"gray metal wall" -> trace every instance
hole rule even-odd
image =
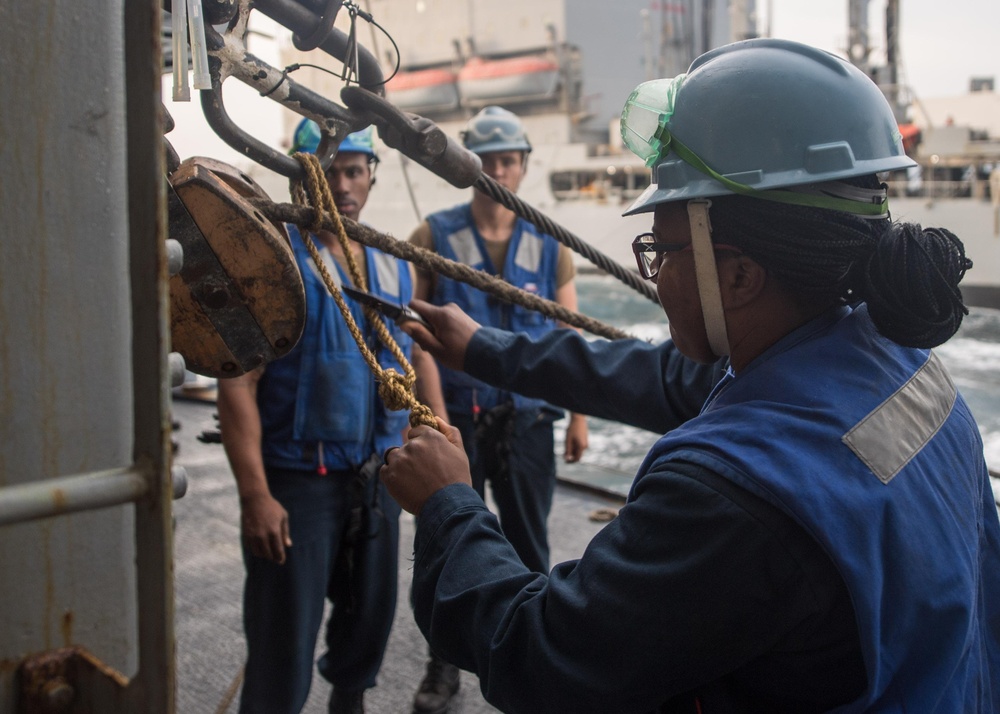
[[[10,488],[69,475],[129,467],[136,459],[133,375],[133,305],[127,181],[124,0],[8,0],[0,4],[0,274],[0,500],[8,496]],[[138,670],[136,507],[123,505],[0,527],[0,713],[12,712],[16,664],[27,655],[69,645],[82,645],[104,662],[130,677]],[[155,345],[147,369],[159,381],[162,370]],[[64,493],[55,489],[48,495],[57,508]],[[154,324],[162,319],[153,302],[148,317]],[[153,232],[143,238],[153,246],[162,237]],[[157,44],[145,39],[150,58]]]

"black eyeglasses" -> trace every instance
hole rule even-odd
[[[685,244],[656,242],[654,233],[648,232],[637,235],[633,241],[632,247],[637,263],[640,275],[645,279],[650,280],[656,277],[662,262],[662,257],[665,253],[689,251],[693,249],[690,242]],[[741,249],[731,245],[723,244],[712,244],[713,250],[720,250],[731,251],[741,255]]]
[[[647,280],[654,278],[657,274],[661,263],[663,253],[678,252],[691,249],[691,243],[682,244],[657,242],[655,236],[651,231],[637,235],[633,241],[632,247],[637,263],[640,275]]]

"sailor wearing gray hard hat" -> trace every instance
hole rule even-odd
[[[444,366],[440,371],[450,422],[461,430],[474,474],[473,485],[483,497],[488,482],[499,512],[499,518],[520,559],[533,570],[546,573],[549,564],[548,521],[556,484],[553,422],[564,414],[541,400],[529,399],[509,390],[495,388]],[[571,251],[488,195],[475,189],[470,202],[431,214],[414,232],[410,240],[418,246],[502,278],[513,285],[574,311],[578,307]],[[533,150],[520,117],[500,106],[487,106],[469,120],[460,136],[464,146],[481,158],[483,173],[513,193],[517,191],[527,171],[527,156]],[[483,323],[536,337],[555,329],[557,323],[523,307],[499,301],[466,284],[426,271],[419,271],[415,297],[438,304],[457,303]],[[432,655],[414,701],[413,714],[432,714],[445,710],[459,683],[457,667]],[[566,462],[579,461],[589,442],[585,416],[571,412],[567,426],[563,456]]]
[[[957,286],[969,264],[960,240],[946,230],[892,222],[878,173],[908,167],[889,106],[868,77],[837,57],[797,43],[765,38],[729,45],[697,58],[684,78],[641,85],[622,113],[625,140],[653,169],[654,183],[629,212],[652,212],[652,230],[633,241],[639,270],[656,284],[674,338],[663,343],[588,341],[566,330],[531,338],[482,326],[454,306],[414,305],[435,331],[414,325],[407,330],[442,363],[488,382],[664,434],[648,452],[619,515],[596,535],[580,557],[543,573],[527,569],[469,484],[472,476],[455,432],[416,427],[381,475],[402,508],[418,514],[412,599],[416,621],[437,653],[478,674],[487,700],[504,712],[845,711],[1000,711],[1000,528],[978,427],[945,367],[930,349],[953,336],[966,312]]]

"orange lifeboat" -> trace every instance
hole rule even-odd
[[[478,103],[485,101],[498,101],[506,99],[524,99],[550,96],[556,90],[559,76],[559,65],[552,59],[540,56],[524,56],[512,58],[491,60],[476,57],[467,61],[458,74],[458,89],[463,100]]]
[[[909,155],[913,154],[921,140],[921,130],[914,124],[899,124],[898,127],[903,143],[904,151]]]
[[[456,84],[457,74],[450,69],[433,68],[420,70],[399,72],[386,84],[387,98],[402,109],[413,111],[443,111],[457,108],[459,100]]]

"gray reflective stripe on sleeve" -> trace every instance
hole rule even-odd
[[[950,414],[957,395],[956,387],[936,355],[932,353],[927,361],[910,380],[845,434],[842,440],[873,472],[882,482],[888,484],[911,459],[918,454],[942,426]]]
[[[378,286],[385,294],[390,295],[398,301],[400,300],[399,275],[399,262],[395,257],[381,252],[373,252],[373,259]]]
[[[327,247],[322,247],[319,252],[325,266],[335,285],[340,286],[342,283],[340,272],[335,259]],[[324,281],[318,269],[311,256],[307,258],[310,269],[320,282]]]
[[[537,273],[539,269],[542,256],[543,246],[543,239],[538,236],[525,232],[521,236],[515,258],[515,265],[529,272]]]
[[[470,228],[464,228],[448,236],[447,240],[458,261],[467,265],[475,266],[483,262],[483,258],[476,244],[474,236]]]

